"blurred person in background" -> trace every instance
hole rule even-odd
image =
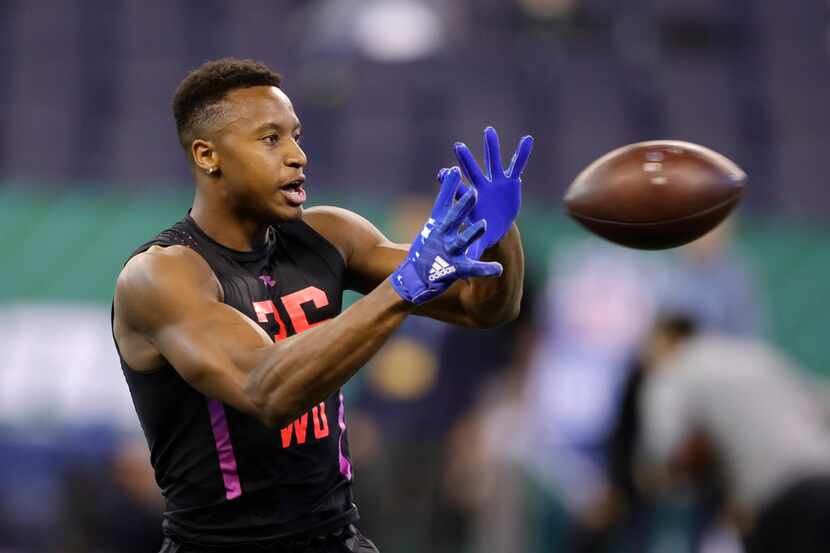
[[[657,311],[688,309],[704,328],[737,335],[758,335],[766,330],[766,313],[757,276],[746,259],[733,247],[733,224],[730,220],[691,244],[666,254],[636,252],[592,241],[580,247],[567,249],[553,259],[538,350],[534,356],[529,383],[528,408],[537,432],[548,451],[541,457],[532,447],[526,457],[531,472],[552,491],[566,510],[568,531],[564,539],[566,550],[583,553],[607,550],[617,540],[632,540],[644,549],[651,534],[641,499],[627,494],[630,487],[626,477],[636,432],[636,397],[639,385],[638,354]],[[692,529],[691,542],[700,542],[699,530]]]
[[[769,332],[768,311],[757,269],[747,256],[734,244],[737,220],[734,215],[697,240],[672,252],[660,278],[659,289],[659,308],[661,312],[677,311],[687,313],[706,331],[715,331],[734,336],[763,337]]]
[[[701,329],[733,336],[760,337],[766,333],[768,324],[758,276],[751,263],[734,245],[735,219],[731,218],[699,239],[671,253],[665,266],[657,273],[660,312],[688,312]],[[637,354],[630,361],[616,416],[605,445],[608,461],[608,486],[595,505],[595,523],[574,534],[578,549],[585,552],[605,550],[614,539],[632,544],[636,548],[645,550],[653,537],[654,526],[651,519],[658,507],[655,500],[637,488],[634,481],[636,449],[641,425],[639,409],[643,377],[640,345]],[[691,511],[687,525],[689,547],[697,552],[718,528],[715,520],[721,499],[718,482],[710,482],[710,487],[698,490],[699,500]]]
[[[526,469],[564,511],[565,525],[573,533],[594,526],[592,512],[607,488],[604,444],[612,424],[629,363],[647,330],[657,305],[655,277],[660,266],[654,258],[593,240],[566,247],[552,258],[546,288],[537,308],[538,335],[528,371],[524,406],[526,423],[517,438],[524,442],[521,460]],[[574,541],[574,537],[563,537],[556,541]],[[572,544],[560,547],[578,547]]]
[[[150,447],[154,469],[167,503],[164,522],[166,553],[219,550],[232,546],[238,552],[271,548],[306,551],[376,551],[375,545],[357,531],[358,512],[352,500],[352,477],[341,388],[412,313],[475,327],[494,326],[514,319],[519,309],[524,263],[519,233],[513,222],[519,210],[520,176],[532,149],[532,138],[523,138],[508,168],[504,170],[495,129],[485,129],[485,174],[464,144],[456,143],[456,155],[471,186],[461,186],[458,166],[440,173],[441,188],[429,218],[410,248],[387,240],[371,223],[344,208],[303,209],[306,157],[299,145],[300,123],[276,73],[255,61],[226,58],[201,65],[181,82],[173,101],[179,138],[197,186],[193,206],[185,218],[133,251],[119,276],[113,306],[113,333],[124,373]],[[340,316],[342,293],[347,288],[365,294]]]
[[[715,472],[723,479],[727,496],[724,515],[742,535],[746,553],[820,553],[830,549],[830,433],[815,395],[792,361],[775,348],[757,339],[737,338],[715,333],[697,333],[694,321],[684,314],[662,316],[648,340],[643,359],[644,376],[641,404],[642,432],[640,443],[642,486],[659,488],[697,480]]]

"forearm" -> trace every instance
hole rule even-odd
[[[266,353],[249,376],[246,391],[256,404],[263,419],[269,424],[278,425],[285,424],[315,404],[326,399],[354,375],[373,355],[412,310],[413,306],[402,300],[385,280],[377,288],[334,319],[268,348]]]

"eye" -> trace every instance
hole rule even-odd
[[[297,133],[294,137],[294,141],[298,144],[301,142],[303,137],[301,133]]]
[[[270,145],[276,145],[279,140],[279,139],[278,135],[274,134],[270,134],[266,136],[261,139],[267,144]]]

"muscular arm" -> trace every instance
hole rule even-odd
[[[515,223],[502,240],[485,252],[482,261],[499,261],[505,270],[499,278],[475,278],[457,281],[448,291],[433,301],[418,307],[414,313],[459,325],[483,328],[495,326],[511,321],[518,315],[522,295],[524,272],[524,256],[519,232]],[[410,246],[391,242],[370,222],[356,214],[343,209],[331,207],[317,207],[306,210],[303,219],[317,231],[338,247],[346,262],[349,276],[348,288],[365,294],[385,280],[405,258]]]
[[[218,399],[273,426],[282,426],[318,402],[322,401],[348,380],[377,350],[413,307],[401,300],[388,283],[383,283],[336,318],[296,336],[273,343],[258,325],[241,313],[221,302],[221,289],[208,265],[198,254],[182,246],[172,246],[167,248],[153,248],[131,260],[119,276],[116,289],[114,330],[122,355],[136,370],[153,370],[167,360],[187,382],[209,397]]]

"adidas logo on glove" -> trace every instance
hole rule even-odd
[[[445,276],[456,272],[455,266],[451,265],[440,256],[436,256],[428,275],[429,281],[434,281]]]
[[[470,222],[462,229],[477,200],[476,188],[464,186],[462,190],[460,169],[455,167],[442,173],[441,189],[429,219],[410,247],[405,259],[390,276],[389,280],[396,293],[406,302],[419,305],[429,301],[444,292],[459,278],[498,276],[503,272],[499,262],[483,262],[469,257],[466,253],[474,242],[482,238],[487,228],[486,219]],[[461,190],[461,196],[456,199],[457,193]]]

